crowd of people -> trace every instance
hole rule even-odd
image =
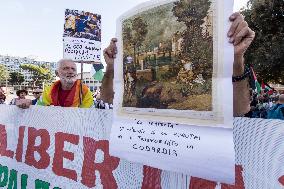
[[[34,99],[32,100],[26,98],[27,94],[28,96],[28,91],[24,89],[18,90],[16,92],[17,97],[12,99],[10,102],[6,102],[6,96],[3,89],[1,87],[0,89],[0,104],[18,105],[20,101],[21,101],[25,100],[27,104],[34,105],[38,105],[38,100],[39,102],[43,92],[43,90],[38,88],[37,88],[33,91],[33,95]],[[93,104],[91,107],[97,108],[100,109],[113,109],[113,108],[112,104],[106,103],[101,99],[100,95],[100,89],[97,89],[97,90],[93,92]]]
[[[17,91],[17,98],[12,100],[10,104],[14,104],[23,109],[28,108],[33,104],[45,106],[80,107],[78,108],[92,108],[92,107],[104,109],[113,108],[108,104],[112,104],[114,92],[113,90],[114,60],[116,57],[117,51],[116,40],[115,38],[111,40],[110,44],[103,52],[104,58],[107,64],[106,70],[100,91],[93,94],[88,87],[79,80],[76,79],[77,73],[76,65],[74,61],[67,59],[60,60],[57,65],[56,74],[60,79],[42,91],[38,90],[33,92],[35,99],[31,101],[25,98],[27,90]],[[233,97],[233,110],[234,116],[245,116],[255,118],[283,118],[284,100],[284,96],[276,93],[269,95],[263,93],[259,95],[256,94],[250,95],[248,84],[248,73],[245,69],[244,60],[243,56],[249,46],[255,37],[255,33],[249,28],[243,17],[240,13],[233,13],[229,19],[232,23],[227,35],[229,42],[233,44],[234,48],[233,77],[232,76],[234,96]],[[4,103],[6,98],[2,90],[0,93],[0,103]],[[85,15],[87,19],[88,15],[81,12],[81,16]],[[277,115],[282,112],[282,117]]]
[[[251,96],[250,111],[244,116],[248,117],[253,118],[276,119],[280,119],[284,120],[284,94],[280,94],[279,92],[275,90],[271,94],[269,91],[263,90],[259,93],[254,91],[251,92]]]

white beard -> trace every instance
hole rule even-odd
[[[69,78],[66,77],[59,79],[63,81],[63,83],[65,83],[69,88],[69,86],[73,86],[73,85],[76,81],[76,77]]]

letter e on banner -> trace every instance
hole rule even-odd
[[[68,151],[64,151],[64,143],[65,141],[71,143],[75,145],[78,145],[79,141],[79,137],[78,135],[68,134],[59,132],[55,134],[55,152],[53,161],[53,165],[52,169],[55,174],[59,176],[63,176],[67,178],[69,178],[75,181],[77,181],[77,174],[75,170],[67,169],[63,167],[63,158],[65,158],[71,161],[75,160],[74,159],[74,153]]]

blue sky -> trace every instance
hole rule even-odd
[[[87,11],[103,15],[102,16],[102,48],[105,48],[108,44],[110,39],[115,36],[116,24],[116,19],[125,12],[141,3],[146,2],[146,0],[76,0],[0,0],[0,15],[1,19],[0,42],[0,55],[7,55],[25,57],[30,56],[34,57],[38,60],[49,61],[57,61],[62,58],[62,38],[64,19],[64,12],[66,8]],[[237,11],[246,4],[247,0],[236,0],[234,10]]]

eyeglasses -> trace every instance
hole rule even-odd
[[[41,92],[33,92],[33,94],[41,94]]]

